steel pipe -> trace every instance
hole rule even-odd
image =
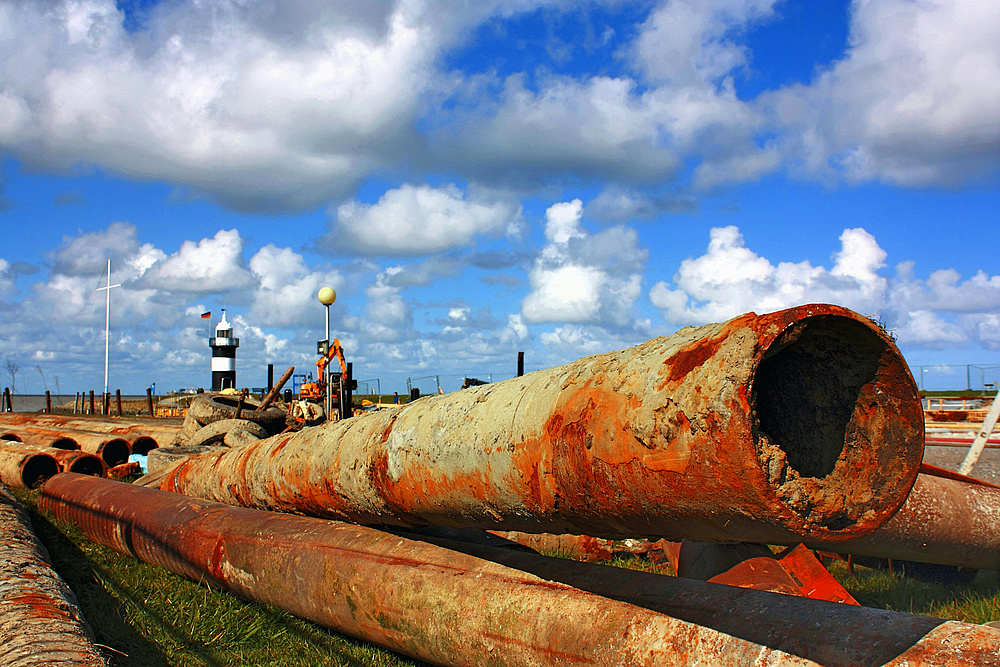
[[[96,455],[78,450],[70,450],[54,449],[50,447],[43,447],[19,442],[15,444],[11,442],[8,447],[24,450],[26,452],[44,454],[50,456],[56,460],[59,472],[72,472],[86,475],[105,476],[107,465]]]
[[[59,469],[58,464],[53,456],[46,453],[39,453],[25,450],[16,443],[0,441],[0,483],[12,488],[36,488],[49,478],[58,473]]]
[[[60,432],[49,431],[39,432],[26,427],[9,427],[0,433],[0,440],[20,442],[40,447],[72,451],[81,449],[79,443],[74,439]]]
[[[160,488],[233,504],[349,520],[362,524],[439,525],[515,531],[583,534],[609,538],[644,536],[792,544],[803,538],[842,540],[872,531],[890,517],[904,501],[916,475],[923,448],[923,417],[915,383],[893,342],[870,320],[837,306],[812,305],[760,316],[750,313],[721,324],[686,329],[627,350],[585,358],[571,364],[449,394],[426,397],[411,404],[260,441],[231,451],[194,456],[173,469]]]
[[[872,534],[839,543],[809,542],[810,547],[839,553],[956,566],[971,569],[1000,569],[1000,487],[945,471],[950,477],[921,473],[904,505],[887,523]]]
[[[128,420],[95,418],[91,419],[60,415],[25,413],[0,413],[0,429],[6,426],[29,426],[54,430],[66,429],[96,433],[110,433],[127,440],[132,445],[135,438],[146,437],[157,443],[166,442],[173,438],[180,430],[180,422],[173,423],[168,419],[161,419],[154,421],[132,421]]]
[[[100,457],[108,467],[113,467],[127,461],[132,449],[124,438],[108,433],[90,432],[66,428],[54,429],[39,426],[22,425],[7,427],[6,433],[19,435],[25,441],[35,445],[69,449],[68,445],[59,447],[68,441],[77,444],[75,448]]]
[[[74,665],[82,667],[99,667],[107,664],[93,642],[93,635],[86,623],[73,592],[51,567],[47,551],[34,534],[28,515],[14,497],[0,484],[0,663],[6,667],[38,667],[44,665]]]
[[[96,478],[62,474],[48,481],[38,502],[41,509],[76,525],[93,540],[182,575],[259,602],[273,605],[337,630],[438,665],[817,665],[891,665],[1000,664],[1000,631],[944,620],[740,589],[464,543],[437,544],[360,526],[233,507]]]

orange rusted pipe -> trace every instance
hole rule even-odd
[[[34,446],[72,451],[80,449],[80,445],[76,440],[61,432],[49,431],[39,432],[27,427],[9,427],[0,431],[0,440],[28,443]]]
[[[41,446],[69,449],[67,441],[76,445],[74,448],[100,457],[109,468],[127,461],[131,451],[129,444],[125,439],[111,433],[91,432],[67,428],[52,428],[23,424],[18,426],[8,426],[4,433],[8,435],[18,434],[24,442]]]
[[[18,442],[5,443],[9,449],[20,449],[26,452],[49,455],[56,460],[59,472],[72,472],[86,475],[105,476],[107,466],[97,455],[77,450],[65,450],[39,446]]]
[[[840,553],[956,566],[971,569],[1000,569],[1000,488],[944,470],[948,477],[921,472],[905,504],[887,523],[872,534],[836,544],[810,543],[811,547]]]
[[[93,635],[86,623],[73,592],[52,568],[45,548],[33,533],[28,515],[19,502],[0,484],[0,537],[3,555],[0,559],[0,663],[8,667],[21,667],[49,665],[72,665],[82,667],[104,667],[107,663],[93,642]]]
[[[58,473],[58,462],[49,454],[26,450],[17,443],[0,440],[0,483],[12,488],[35,488],[43,483],[48,478]]]
[[[750,313],[721,324],[686,329],[627,350],[585,358],[571,364],[449,394],[429,397],[401,407],[279,436],[230,451],[199,455],[177,465],[160,488],[232,504],[336,518],[365,524],[438,525],[532,532],[584,534],[609,538],[646,536],[721,541],[801,542],[803,537],[837,541],[869,532],[886,521],[904,501],[916,475],[923,447],[923,416],[913,379],[893,342],[870,320],[838,306],[810,305],[761,316]]]
[[[136,452],[145,454],[150,449],[170,441],[181,430],[180,420],[160,419],[155,421],[129,420],[110,418],[85,418],[60,415],[25,413],[0,413],[0,430],[6,427],[26,426],[54,430],[70,430],[97,433],[109,433],[128,441]]]
[[[96,478],[62,474],[45,484],[39,508],[76,525],[93,540],[198,581],[280,608],[334,629],[438,665],[478,666],[495,665],[768,665],[907,665],[911,667],[946,664],[1000,665],[1000,630],[937,619],[751,591],[477,545],[420,540],[355,525],[232,507]]]

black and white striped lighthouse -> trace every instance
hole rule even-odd
[[[236,350],[239,345],[239,339],[233,337],[232,327],[226,318],[225,310],[223,310],[221,320],[216,327],[214,337],[209,337],[209,344],[212,349],[212,391],[220,391],[227,388],[236,388]]]

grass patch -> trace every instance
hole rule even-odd
[[[856,566],[854,578],[848,573],[846,564],[838,561],[830,565],[830,571],[860,604],[871,607],[924,615],[976,624],[1000,620],[1000,572],[984,570],[979,572],[970,585],[951,585],[917,580],[897,572]]]
[[[1000,620],[1000,571],[981,570],[970,585],[950,585],[916,580],[897,572],[854,565],[855,576],[851,576],[844,561],[834,561],[829,567],[830,572],[862,606],[923,615],[975,624]],[[669,564],[657,565],[645,557],[625,555],[616,557],[607,564],[628,569],[672,575]]]
[[[249,602],[176,576],[162,568],[146,564],[93,542],[71,525],[53,521],[36,511],[37,492],[14,492],[30,513],[35,532],[49,551],[55,569],[75,592],[84,614],[114,666],[119,667],[281,665],[357,667],[415,667],[425,665],[366,643],[342,636],[276,608]]]

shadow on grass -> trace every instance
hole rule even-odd
[[[336,633],[277,608],[244,600],[199,582],[193,582],[90,541],[74,527],[53,521],[37,511],[33,496],[21,500],[30,513],[36,534],[49,551],[55,569],[73,590],[94,633],[115,667],[160,666],[201,664],[210,667],[250,664],[334,664],[340,667],[405,666],[421,667],[426,664],[385,650],[373,644]],[[141,574],[118,575],[116,562],[124,568],[151,568],[172,588],[165,601],[160,599],[162,590],[143,590],[158,584],[152,577],[143,582]],[[203,627],[209,626],[206,636],[219,632],[207,642],[195,637],[190,625],[197,620],[185,617],[188,627],[176,621],[185,614],[196,615],[209,608]],[[199,589],[208,601],[191,611],[191,599]],[[171,597],[177,602],[175,619],[168,618],[163,606],[171,603]],[[74,540],[82,544],[92,544],[98,555],[88,554]],[[247,641],[247,634],[261,634],[256,643]],[[287,635],[287,647],[278,639]],[[208,645],[222,637],[216,648]]]
[[[104,649],[113,664],[120,667],[161,666],[169,665],[167,657],[155,644],[147,640],[128,623],[122,603],[105,587],[110,578],[68,537],[59,530],[49,519],[38,513],[32,503],[28,507],[36,534],[48,550],[54,568],[67,583],[76,595],[84,615],[95,634],[97,643],[112,650]],[[143,604],[133,601],[139,607]]]

